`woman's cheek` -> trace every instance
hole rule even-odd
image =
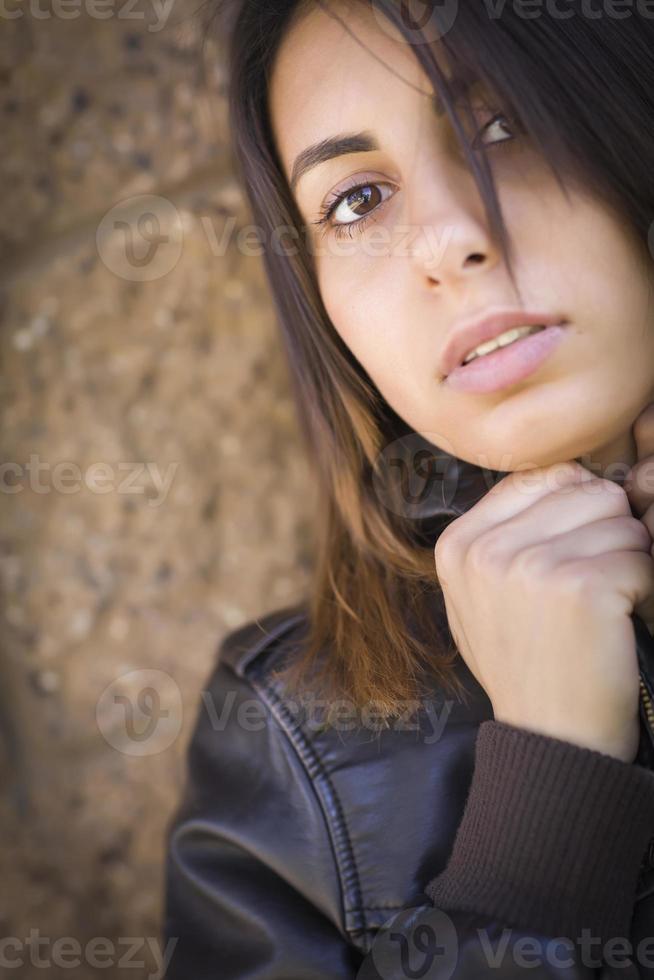
[[[323,255],[317,267],[318,283],[323,303],[333,325],[349,346],[356,343],[359,335],[371,337],[371,325],[379,327],[379,306],[384,307],[384,287],[378,260],[376,266],[367,256],[363,256],[352,249],[352,255],[331,254]]]

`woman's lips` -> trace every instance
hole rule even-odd
[[[533,373],[561,343],[566,333],[564,324],[558,324],[522,338],[503,348],[498,349],[489,354],[474,358],[471,362],[459,366],[447,376],[444,383],[454,389],[474,393],[485,393],[497,391],[523,380]]]

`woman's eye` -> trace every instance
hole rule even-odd
[[[511,130],[508,124],[507,116],[502,113],[497,113],[491,120],[482,127],[476,135],[472,143],[473,149],[479,149],[483,145],[488,145],[488,142],[481,138],[489,133],[498,135],[500,137],[496,139],[491,138],[490,145],[499,142],[504,142],[515,138],[515,134]],[[508,130],[508,135],[502,135],[502,130]]]
[[[385,200],[393,194],[393,189],[389,184],[368,182],[357,184],[338,194],[322,208],[319,218],[313,223],[319,226],[333,227],[336,235],[352,237],[355,230],[360,233],[370,217]],[[498,111],[485,125],[480,128],[472,142],[472,147],[476,149],[514,139],[515,135],[509,126],[507,116]]]
[[[392,193],[392,188],[388,184],[368,182],[359,184],[347,190],[336,195],[334,199],[326,204],[316,225],[333,225],[337,234],[347,234],[351,236],[354,227],[360,230],[368,218]]]

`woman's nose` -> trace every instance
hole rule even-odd
[[[411,258],[418,273],[431,287],[453,285],[460,281],[467,281],[473,275],[489,272],[498,262],[498,253],[484,228],[469,215],[443,221],[424,224],[415,229],[412,239]]]
[[[486,211],[474,178],[468,169],[457,165],[454,169],[431,155],[424,165],[425,171],[415,185],[422,190],[410,204],[410,254],[416,271],[431,287],[453,285],[459,280],[468,281],[473,276],[485,274],[497,265],[500,259],[500,252],[493,240],[488,227]]]

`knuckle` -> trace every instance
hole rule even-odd
[[[584,492],[589,483],[595,479],[593,474],[581,464],[574,460],[555,463],[545,470],[546,480],[546,486],[548,493],[556,495],[576,495]]]
[[[649,525],[654,522],[650,522],[636,518],[632,516],[627,519],[634,533],[638,538],[644,550],[649,550],[652,546],[652,527]]]
[[[453,561],[458,550],[455,532],[452,528],[451,524],[439,534],[434,547],[434,556],[436,563],[439,567],[446,567]]]
[[[468,551],[467,558],[470,569],[475,572],[482,574],[503,569],[507,564],[509,549],[506,532],[498,529],[493,529],[478,536],[472,543]]]
[[[593,474],[576,489],[580,496],[590,494],[591,498],[601,503],[603,510],[606,506],[608,516],[631,516],[632,512],[627,491],[618,483],[608,478]]]
[[[581,465],[574,460],[557,462],[548,466],[541,466],[523,470],[519,469],[510,474],[506,479],[521,487],[525,480],[530,488],[539,489],[543,488],[549,492],[555,491],[573,484],[579,483],[587,472]]]
[[[637,442],[650,446],[654,452],[654,406],[650,406],[647,410],[641,413],[635,421],[632,428],[634,436]]]
[[[555,465],[562,476],[578,477],[586,478],[587,473],[586,467],[574,459],[555,464]]]
[[[601,478],[602,487],[603,491],[606,495],[610,499],[617,514],[628,516],[632,516],[631,508],[627,492],[624,488],[617,483],[608,479]]]
[[[599,576],[595,571],[592,564],[584,560],[570,560],[558,566],[553,577],[558,592],[561,596],[586,605],[598,594]]]
[[[547,543],[540,542],[523,549],[516,555],[511,565],[510,571],[513,578],[522,584],[541,583],[552,567],[552,559],[550,549]]]
[[[582,464],[574,460],[563,461],[553,464],[550,469],[552,473],[556,478],[556,484],[572,482],[586,481],[589,477],[589,472]]]

